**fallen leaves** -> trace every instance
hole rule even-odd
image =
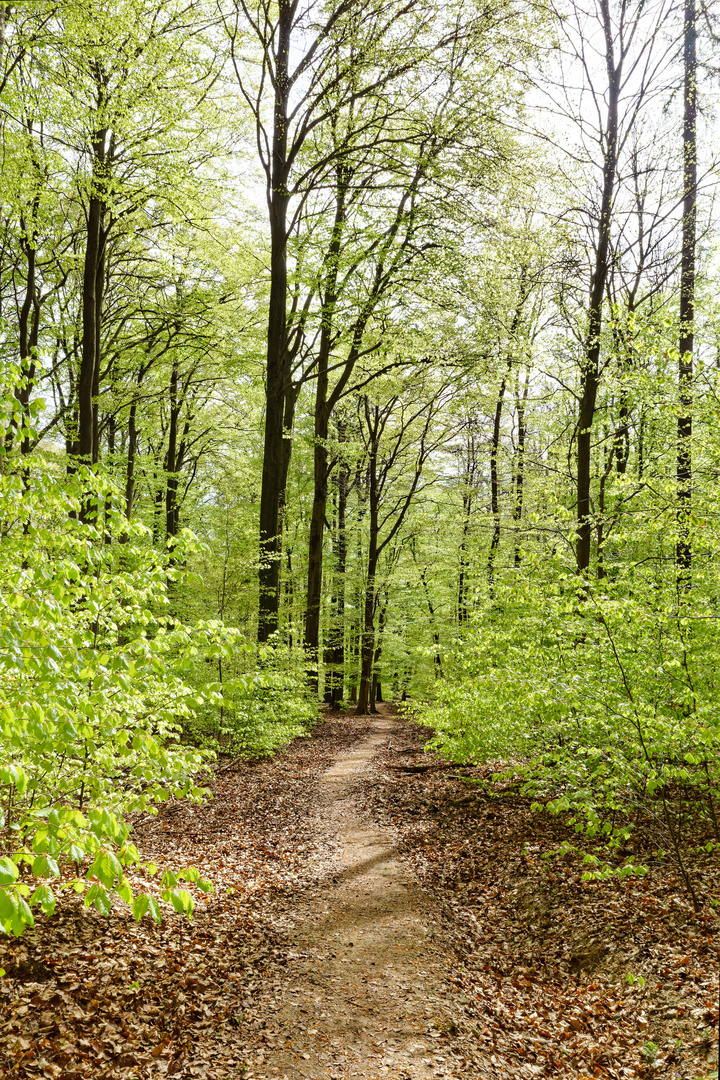
[[[452,941],[458,961],[453,981],[476,1040],[502,1075],[589,1076],[617,1078],[647,1076],[699,1077],[712,1067],[718,1037],[716,919],[712,910],[696,915],[669,868],[656,862],[648,878],[599,883],[581,883],[582,864],[571,857],[549,860],[541,857],[570,836],[558,819],[533,813],[511,785],[468,789],[464,778],[421,749],[428,733],[406,725],[402,737],[380,758],[378,774],[366,784],[367,801],[379,819],[391,822],[401,835],[401,848],[424,884],[441,903],[445,935]],[[718,868],[705,860],[701,871],[718,877]],[[717,879],[709,878],[707,893],[717,895]],[[481,778],[484,769],[463,770]],[[401,754],[402,768],[392,768]]]
[[[147,917],[136,925],[126,910],[116,909],[106,919],[72,899],[18,940],[2,941],[3,993],[0,1005],[0,1073],[11,1077],[108,1078],[167,1076],[185,1078],[236,1076],[247,1060],[237,1021],[251,1015],[256,992],[263,985],[269,957],[284,944],[273,923],[273,899],[293,893],[303,884],[314,843],[309,815],[316,777],[359,733],[336,723],[323,723],[312,740],[299,740],[273,760],[224,762],[213,783],[214,800],[204,805],[169,804],[157,817],[137,819],[133,839],[146,861],[176,865],[197,865],[216,887],[211,896],[195,892],[196,910],[192,921],[167,910],[160,929]],[[157,879],[148,878],[143,886],[160,890]]]
[[[439,1054],[451,1047],[472,1076],[492,1062],[496,1077],[656,1077],[694,1079],[711,1071],[717,1028],[716,921],[711,911],[695,915],[666,867],[655,864],[648,878],[601,884],[580,882],[581,866],[571,858],[544,860],[542,855],[564,838],[561,823],[533,814],[511,786],[499,797],[468,790],[461,776],[421,752],[420,736],[408,725],[366,782],[366,797],[378,821],[396,827],[403,851],[438,906],[437,936],[454,948],[452,1023],[428,1021]],[[5,942],[0,965],[6,969],[0,1006],[0,1073],[9,1077],[128,1080],[169,1076],[176,1080],[264,1075],[274,1052],[286,1044],[287,1031],[273,1025],[273,995],[287,995],[289,978],[315,978],[300,952],[289,949],[277,912],[292,905],[312,879],[316,844],[312,815],[315,780],[341,750],[363,735],[358,724],[322,723],[314,739],[299,741],[272,761],[224,762],[214,781],[214,801],[202,807],[170,804],[160,816],[137,821],[134,839],[148,861],[196,866],[215,883],[214,895],[197,895],[193,921],[170,912],[159,929],[148,918],[136,925],[125,910],[115,909],[107,919],[75,902],[62,908],[19,940]],[[432,764],[432,769],[391,769],[400,753],[405,766]]]

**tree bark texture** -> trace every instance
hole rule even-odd
[[[591,491],[591,444],[599,381],[603,303],[608,275],[612,212],[617,173],[619,110],[622,62],[615,64],[612,21],[608,0],[600,0],[605,40],[605,54],[608,82],[608,108],[604,133],[602,186],[600,212],[597,227],[597,242],[588,308],[588,322],[580,387],[577,433],[577,521],[576,564],[578,574],[586,580],[590,563],[592,534]]]
[[[681,582],[689,585],[692,559],[692,543],[690,533],[690,520],[692,489],[692,397],[696,253],[697,185],[697,66],[696,37],[696,0],[686,0],[684,11],[684,64],[683,169],[683,209],[680,294],[679,379],[679,413],[677,425],[677,445],[678,537],[676,551],[676,560]]]
[[[260,554],[258,623],[258,641],[265,642],[278,628],[280,590],[281,528],[281,506],[289,461],[289,432],[284,429],[286,398],[290,376],[286,335],[287,319],[287,278],[288,153],[289,55],[295,4],[280,0],[277,28],[271,170],[268,198],[271,249],[270,256],[270,287],[266,367],[264,446],[261,488],[259,531]]]

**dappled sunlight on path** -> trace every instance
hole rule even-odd
[[[365,775],[375,754],[398,729],[389,715],[381,715],[373,724],[372,734],[355,748],[340,755],[334,765],[320,776],[316,828],[334,847],[331,857],[317,856],[322,865],[318,883],[291,914],[285,985],[273,1021],[273,1035],[251,1065],[249,1075],[297,1078],[435,1078],[463,1076],[465,1066],[446,1037],[454,1028],[452,990],[446,979],[453,960],[432,941],[432,912],[424,894],[399,858],[390,831],[379,827],[360,809],[353,794],[361,777]],[[474,1076],[498,1076],[489,1061],[485,1069],[473,1064]]]

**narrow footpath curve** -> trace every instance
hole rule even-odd
[[[353,791],[379,749],[393,738],[402,740],[402,726],[384,714],[373,723],[373,733],[353,750],[341,754],[334,765],[320,777],[317,822],[318,838],[334,846],[333,856],[324,861],[319,885],[296,906],[289,926],[285,989],[273,1018],[273,1027],[278,1030],[245,1075],[338,1080],[342,1078],[455,1078],[467,1074],[442,1032],[453,1031],[452,989],[445,978],[454,961],[432,941],[433,907],[396,853],[390,832],[380,829],[359,807]],[[473,1076],[496,1077],[492,1064],[484,1071],[473,1065]]]

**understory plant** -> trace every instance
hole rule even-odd
[[[53,463],[34,458],[0,474],[0,760],[0,928],[17,935],[32,922],[35,906],[50,914],[61,891],[70,888],[85,895],[85,903],[107,914],[114,896],[130,904],[137,919],[147,912],[160,919],[157,897],[132,891],[124,869],[140,861],[127,818],[141,811],[155,812],[159,803],[172,797],[199,800],[206,793],[196,780],[208,761],[208,752],[184,746],[179,737],[182,723],[210,697],[188,683],[183,672],[187,652],[212,643],[218,628],[185,627],[166,617],[168,586],[176,572],[166,558],[151,549],[144,526],[128,523],[117,510],[117,493],[111,483],[82,466],[69,476],[60,475]],[[192,912],[193,898],[180,884],[182,878],[209,889],[194,868],[167,869],[162,880],[162,897],[178,911]]]
[[[317,702],[308,685],[303,653],[290,651],[280,643],[256,644],[239,631],[216,620],[203,624],[207,631],[214,631],[215,637],[211,644],[206,641],[194,648],[194,659],[189,657],[187,676],[203,693],[205,702],[183,721],[183,736],[195,745],[221,753],[250,756],[269,754],[296,738],[307,735],[318,717]]]
[[[434,747],[457,760],[510,760],[505,772],[523,778],[522,792],[533,797],[535,807],[561,815],[579,835],[588,878],[647,872],[636,845],[636,834],[643,834],[658,858],[671,859],[696,907],[703,903],[701,888],[690,868],[691,853],[714,852],[719,844],[720,634],[714,561],[697,561],[691,588],[663,569],[650,570],[644,565],[618,567],[613,575],[582,589],[574,575],[540,560],[508,574],[482,608],[447,662],[447,678],[438,684],[434,700],[416,709],[417,719],[435,729]],[[603,861],[598,843],[624,858]]]

